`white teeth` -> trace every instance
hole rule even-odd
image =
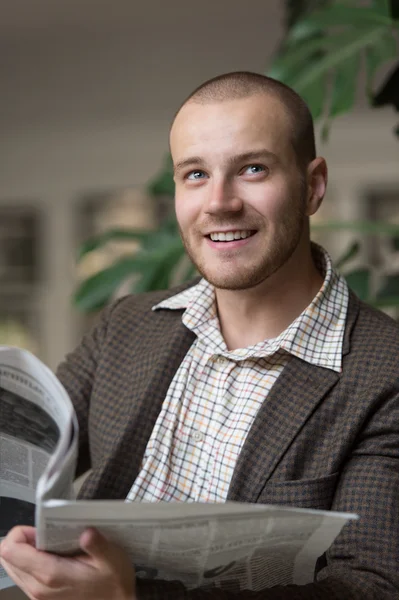
[[[250,236],[252,232],[243,230],[241,231],[222,232],[210,233],[210,237],[212,241],[231,241],[235,240],[244,239]]]

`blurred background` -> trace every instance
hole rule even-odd
[[[172,116],[184,98],[202,81],[227,71],[243,70],[270,73],[291,85],[306,98],[317,121],[318,151],[329,160],[330,182],[325,204],[312,225],[315,240],[323,242],[360,296],[398,317],[399,291],[399,139],[395,132],[399,111],[398,52],[398,1],[268,0],[169,0],[0,0],[0,343],[29,348],[53,369],[90,326],[99,308],[121,293],[167,286],[193,273],[184,259],[173,219],[173,189],[168,158],[168,130]],[[17,600],[25,596],[14,588],[0,592],[1,600]]]
[[[125,265],[109,287],[109,274],[101,281],[110,288],[106,295],[79,307],[76,292],[81,284],[138,246],[134,239],[116,238],[81,252],[83,258],[77,263],[77,252],[85,240],[102,233],[125,228],[158,231],[170,214],[171,192],[153,184],[165,182],[169,123],[181,101],[202,81],[227,71],[248,70],[265,73],[279,64],[275,57],[285,54],[284,40],[297,17],[333,2],[284,2],[280,0],[204,0],[200,3],[184,0],[138,2],[133,0],[1,0],[0,31],[0,343],[18,345],[32,350],[53,369],[92,323],[94,311],[110,297],[132,289]],[[319,224],[346,221],[362,224],[383,221],[395,225],[389,238],[366,237],[366,243],[357,244],[358,230],[337,228],[315,229],[315,238],[323,242],[337,261],[348,249],[352,268],[364,273],[365,265],[374,269],[391,273],[395,278],[399,263],[396,229],[399,222],[399,138],[393,133],[398,119],[393,102],[371,109],[366,92],[368,74],[363,63],[348,62],[348,57],[339,64],[346,66],[337,89],[342,90],[349,81],[352,98],[318,125],[318,153],[327,157],[330,170],[329,191],[318,219]],[[374,65],[374,90],[381,88],[395,63],[397,52],[391,42]],[[343,2],[347,5],[369,6],[381,12],[389,9],[389,2]],[[309,56],[296,70],[310,68]],[[344,41],[333,51],[345,46]]]

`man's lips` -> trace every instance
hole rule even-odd
[[[244,232],[245,235],[236,236],[232,239],[233,230],[229,230],[225,232],[221,231],[212,233],[205,236],[208,245],[212,248],[220,250],[238,248],[247,244],[248,244],[257,232],[254,230],[238,230],[238,233]]]
[[[230,242],[236,240],[245,239],[252,236],[256,233],[256,229],[248,229],[240,228],[242,229],[234,228],[228,229],[215,229],[202,235],[208,238],[215,242]]]

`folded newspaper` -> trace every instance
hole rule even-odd
[[[41,361],[25,350],[0,346],[0,539],[4,538],[12,527],[18,524],[35,525],[37,529],[37,548],[51,552],[70,554],[79,550],[79,536],[87,526],[97,527],[106,537],[124,547],[131,558],[139,577],[180,580],[188,589],[203,586],[222,586],[231,591],[246,589],[257,590],[275,585],[304,584],[312,581],[316,561],[330,545],[347,521],[357,515],[263,505],[228,502],[224,503],[133,503],[121,501],[75,501],[73,482],[78,450],[78,423],[72,404],[65,389],[54,375]],[[14,585],[0,565],[0,589]]]

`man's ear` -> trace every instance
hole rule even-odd
[[[325,159],[321,157],[317,157],[307,166],[307,208],[306,213],[308,217],[316,213],[320,206],[324,197],[326,191],[328,176],[328,171]]]

